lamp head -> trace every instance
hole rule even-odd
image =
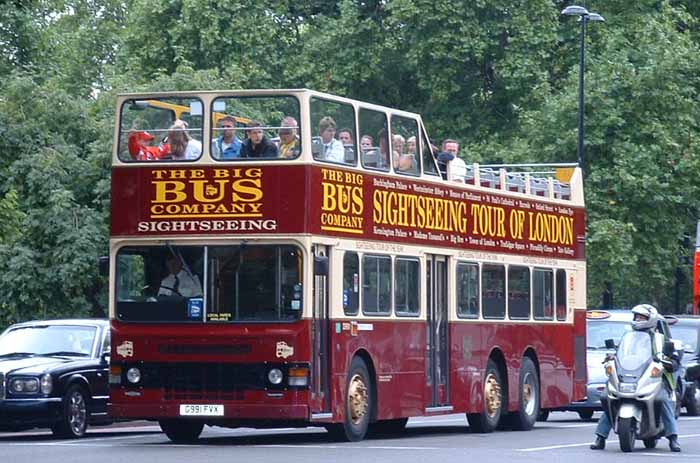
[[[589,14],[588,10],[585,8],[581,6],[575,5],[570,5],[572,6],[567,6],[561,13],[562,15],[575,16],[584,16]]]

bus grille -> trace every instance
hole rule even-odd
[[[243,392],[247,390],[260,390],[265,388],[265,369],[263,365],[217,364],[191,364],[174,364],[144,365],[144,387],[159,387],[163,388],[165,400],[243,400]]]

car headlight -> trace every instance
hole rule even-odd
[[[139,369],[135,367],[134,367],[127,369],[127,373],[126,375],[127,379],[130,383],[134,384],[138,383],[141,379],[141,373]]]
[[[15,393],[33,393],[38,392],[40,387],[38,378],[19,378],[11,380],[9,389]]]
[[[282,382],[283,378],[283,374],[281,370],[277,368],[273,368],[269,370],[268,375],[268,379],[270,383],[274,385],[278,385]]]
[[[46,374],[41,377],[40,382],[40,388],[42,393],[47,395],[51,393],[52,391],[52,378],[50,374]]]

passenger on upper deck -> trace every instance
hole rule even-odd
[[[169,145],[151,146],[150,143],[155,137],[146,131],[137,131],[131,133],[129,136],[128,146],[129,152],[134,160],[145,161],[160,160],[169,155]]]
[[[464,183],[467,170],[466,164],[459,156],[459,144],[456,140],[450,139],[445,139],[442,144],[442,152],[439,153],[437,158],[439,167],[442,175],[444,179],[453,180],[459,182]],[[450,179],[447,178],[448,164],[451,177]]]
[[[336,125],[334,119],[328,116],[324,116],[319,123],[319,132],[321,137],[321,141],[323,146],[320,155],[320,159],[334,162],[343,163],[345,162],[344,150],[343,145],[339,140],[335,139]]]
[[[265,137],[262,126],[259,122],[252,122],[249,126],[247,133],[247,138],[243,143],[241,154],[241,157],[248,158],[272,158],[278,156],[278,148],[274,143]]]
[[[212,153],[215,158],[225,160],[241,158],[241,152],[242,144],[236,135],[236,119],[231,116],[226,116],[219,121],[221,129],[222,127],[221,135],[212,142]]]
[[[338,137],[344,147],[344,162],[354,164],[356,160],[355,149],[354,143],[355,139],[352,130],[348,128],[341,128],[338,133]]]
[[[393,138],[393,157],[392,157],[394,169],[401,172],[415,172],[417,165],[415,162],[415,156],[412,154],[404,153],[405,140],[403,136],[396,134]]]
[[[278,133],[280,140],[280,146],[279,153],[281,158],[294,158],[298,156],[300,152],[300,148],[299,139],[297,135],[298,122],[293,117],[289,116],[283,119],[280,124],[280,128]]]
[[[417,144],[416,141],[416,136],[412,136],[407,139],[406,144],[406,153],[415,155],[416,153]]]
[[[373,142],[373,138],[369,135],[363,135],[361,138],[361,144],[360,142],[362,153],[366,153],[372,150],[374,141]]]
[[[187,122],[177,119],[169,129],[167,142],[170,147],[171,159],[176,160],[195,160],[200,157],[202,150],[202,145],[200,141],[190,137],[187,131],[188,127]]]

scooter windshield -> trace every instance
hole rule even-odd
[[[652,357],[652,339],[649,333],[637,331],[629,331],[624,334],[619,345],[617,352],[617,357],[620,367],[625,370],[632,371],[638,370],[648,362]]]

